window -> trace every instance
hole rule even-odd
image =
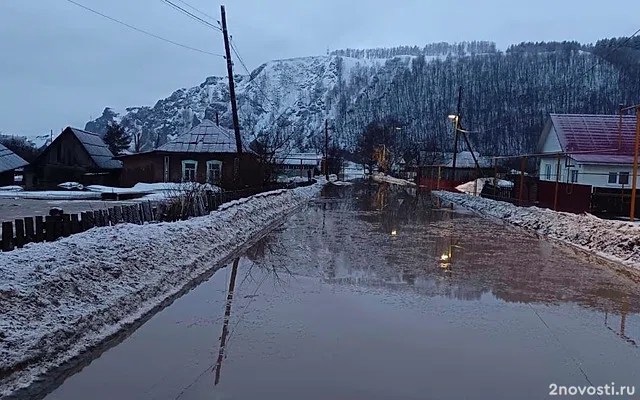
[[[613,172],[610,172],[609,175],[608,182],[609,184],[613,184],[617,183],[617,173]]]
[[[571,173],[571,182],[573,183],[577,183],[578,181],[578,170],[572,170]]]
[[[622,185],[628,185],[629,183],[629,172],[620,172],[619,174],[619,178],[618,183]]]
[[[546,180],[551,180],[551,166],[550,164],[546,164],[545,167],[545,176]]]
[[[216,185],[220,184],[222,180],[222,162],[217,160],[207,161],[207,183],[211,184]]]
[[[189,160],[182,160],[182,178],[183,182],[196,182],[197,161]]]

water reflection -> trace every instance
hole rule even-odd
[[[236,278],[238,269],[239,258],[236,258],[233,263],[229,284],[225,306],[224,318],[223,322],[222,333],[220,337],[220,343],[217,361],[215,367],[215,376],[214,385],[218,385],[219,381],[227,338],[229,331],[228,327],[231,313],[231,309],[235,287]]]
[[[460,300],[477,300],[486,294],[508,302],[557,304],[571,301],[584,307],[621,314],[624,295],[628,313],[640,313],[640,296],[636,285],[617,272],[620,268],[600,259],[586,256],[578,251],[543,240],[518,228],[440,207],[429,193],[383,184],[359,184],[349,187],[332,187],[308,209],[293,218],[277,240],[289,249],[288,260],[302,270],[294,273],[306,274],[311,267],[322,274],[323,279],[330,283],[411,290],[427,296],[445,296]]]

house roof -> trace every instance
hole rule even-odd
[[[578,162],[585,163],[620,164],[633,164],[636,128],[636,116],[624,116],[622,122],[622,129],[620,134],[618,115],[559,114],[550,114],[551,124],[547,124],[541,138],[540,145],[544,143],[551,131],[551,125],[555,128],[562,151]]]
[[[475,168],[476,166],[471,151],[461,151],[456,156],[456,168]],[[480,155],[477,151],[473,153],[478,161],[479,168],[488,168],[492,166],[492,159],[488,157]],[[446,167],[453,167],[453,153],[449,153],[444,155]]]
[[[323,158],[323,154],[313,153],[286,153],[278,154],[277,152],[276,157],[277,159],[281,159],[281,164],[286,165],[304,165],[308,166],[315,165],[319,165]]]
[[[17,155],[12,151],[0,143],[0,173],[5,172],[23,167],[29,164],[26,161]]]
[[[179,136],[175,139],[157,148],[156,150],[166,152],[195,153],[237,153],[235,136],[233,131],[219,126],[209,120],[203,120],[201,123],[186,133]]]
[[[70,130],[77,138],[81,143],[97,166],[103,169],[118,169],[122,168],[122,162],[113,158],[115,157],[103,140],[98,134],[74,128],[68,127],[67,130]]]

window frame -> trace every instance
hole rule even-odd
[[[625,171],[618,173],[618,183],[621,185],[629,185],[630,177],[630,173]],[[622,183],[622,178],[623,176],[626,177],[626,182]]]
[[[618,173],[616,172],[609,172],[608,177],[608,184],[617,184],[618,178]]]
[[[577,183],[579,179],[579,171],[576,169],[572,170],[571,169],[570,179],[571,183]]]
[[[206,163],[206,183],[208,183],[212,185],[220,185],[222,182],[223,176],[222,172],[223,168],[223,162],[219,160],[208,160]],[[219,176],[217,182],[210,180],[210,176],[211,166],[212,166],[215,165],[219,166]]]
[[[182,182],[197,182],[198,161],[194,160],[183,160],[181,161],[182,167]],[[193,173],[193,180],[188,180],[184,178],[186,178],[186,174],[185,174],[187,170],[186,165],[189,164],[194,164]],[[191,170],[191,168],[188,169]]]

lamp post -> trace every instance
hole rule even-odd
[[[452,180],[455,181],[456,171],[457,152],[458,146],[458,139],[459,121],[460,119],[458,114],[452,114],[447,117],[453,121],[454,129],[454,150],[452,164]]]

